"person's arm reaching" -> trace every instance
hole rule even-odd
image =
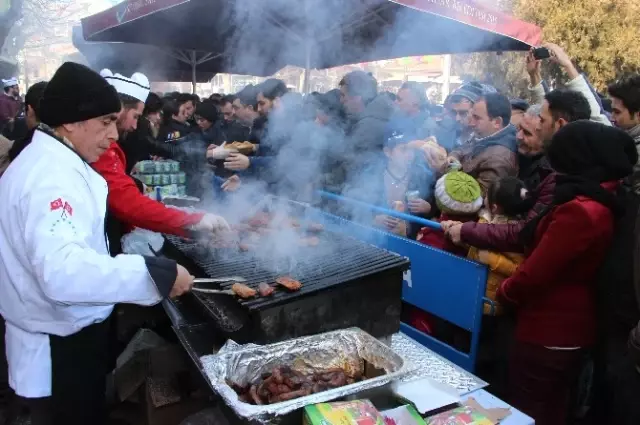
[[[133,179],[124,173],[124,165],[120,160],[116,151],[110,148],[100,159],[92,165],[106,179],[109,189],[108,205],[110,211],[120,220],[131,226],[138,227],[156,232],[174,234],[180,236],[186,236],[186,232],[189,227],[198,224],[205,214],[189,214],[177,209],[168,207],[143,195],[138,189]]]
[[[528,88],[530,93],[530,102],[532,105],[541,104],[546,93],[541,74],[541,60],[536,60],[533,55],[533,48],[527,53],[526,60],[526,69],[530,79],[530,84]]]
[[[612,122],[602,113],[600,104],[596,98],[584,76],[580,74],[572,62],[571,59],[561,47],[552,43],[545,43],[543,46],[550,50],[551,56],[550,60],[561,66],[565,71],[570,80],[567,84],[567,89],[579,92],[584,95],[590,105],[591,113],[591,120],[597,122],[610,126]]]
[[[570,202],[559,207],[554,211],[552,220],[536,247],[518,269],[514,275],[503,282],[498,291],[499,297],[516,305],[521,305],[537,296],[550,290],[550,283],[558,281],[558,276],[566,273],[573,263],[594,241],[604,237],[601,233],[581,205],[574,202]]]

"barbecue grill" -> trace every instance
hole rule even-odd
[[[303,284],[301,291],[291,292],[279,287],[271,297],[244,300],[229,296],[194,292],[190,296],[193,305],[200,309],[228,337],[240,342],[271,343],[307,335],[356,326],[379,338],[387,337],[399,331],[403,274],[409,267],[409,261],[403,257],[334,231],[329,227],[319,235],[320,243],[317,247],[296,248],[295,255],[281,258],[267,258],[252,252],[238,252],[233,249],[210,249],[197,241],[166,235],[169,244],[197,267],[191,273],[215,278],[240,275],[247,279],[246,284],[256,290],[262,281],[274,285],[277,277],[289,275]],[[230,289],[233,282],[220,284],[220,289]]]

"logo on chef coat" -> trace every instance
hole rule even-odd
[[[68,224],[71,228],[74,234],[76,233],[75,227],[70,219],[73,214],[73,209],[69,202],[64,201],[61,197],[50,202],[50,212],[61,211],[60,218],[55,221],[52,225],[50,230],[53,234],[58,225],[63,224]]]
[[[62,218],[66,218],[67,214],[72,217],[73,213],[73,208],[68,202],[64,201],[60,198],[58,198],[50,203],[50,207],[51,211],[55,211],[61,209],[62,209]]]

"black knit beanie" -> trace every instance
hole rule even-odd
[[[555,171],[567,175],[583,177],[598,183],[607,181],[623,179],[631,174],[639,158],[633,138],[620,129],[586,120],[579,120],[568,124],[562,128],[554,135],[546,153],[549,162]]]
[[[206,100],[197,105],[195,115],[199,116],[207,120],[212,123],[216,122],[218,118],[218,110],[215,104],[212,101]]]
[[[65,124],[85,121],[110,114],[119,112],[121,108],[121,102],[115,88],[96,72],[83,65],[71,62],[65,62],[57,71],[46,87],[40,105],[40,117],[42,122],[53,128]]]

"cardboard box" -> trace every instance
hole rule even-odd
[[[382,414],[385,420],[386,425],[426,425],[424,420],[415,408],[411,405],[405,405],[391,410],[383,411]]]
[[[469,398],[463,405],[430,417],[426,418],[426,425],[497,425],[505,418],[510,415],[510,410],[499,408],[485,409],[473,398]]]
[[[303,425],[385,425],[383,416],[377,410],[369,400],[358,400],[347,402],[321,403],[304,407],[304,414]]]

